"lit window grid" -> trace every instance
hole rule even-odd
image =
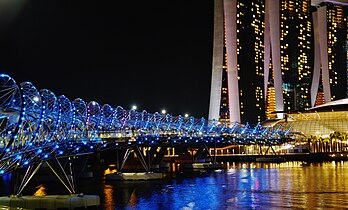
[[[305,81],[311,81],[311,69],[308,58],[310,57],[311,49],[311,42],[309,41],[311,37],[311,24],[309,12],[310,3],[308,0],[298,1],[283,0],[281,6],[280,34],[281,46],[281,65],[283,78],[286,82],[287,74],[284,72],[290,72],[297,71],[297,80],[304,84],[309,84]],[[288,91],[283,91],[284,93],[285,110],[291,110],[295,109],[295,102],[299,109],[308,109],[310,106],[310,98],[309,85],[304,85],[296,89],[296,95]],[[296,55],[296,61],[290,60],[289,45],[293,45],[294,40],[290,37],[289,30],[299,32],[297,37],[298,43],[295,54]],[[295,20],[299,22],[298,27],[289,29],[289,22]],[[295,70],[292,66],[295,61],[297,64]]]
[[[347,9],[339,5],[328,4],[327,14],[328,22],[327,20],[328,34],[328,43],[329,65],[329,69],[331,90],[332,100],[338,99],[343,97],[347,97],[347,90],[345,96],[339,95],[336,91],[342,87],[346,86],[346,89],[348,89],[347,79],[340,81],[344,81],[344,84],[340,84],[339,77],[343,77],[347,78],[348,67],[346,58],[345,65],[340,62],[343,62],[339,60],[340,56],[340,52],[339,49],[342,42],[341,39],[345,39],[347,44],[348,37],[347,24],[347,19],[344,17],[348,14]],[[347,68],[344,71],[346,75],[341,75],[336,71],[341,68],[344,66]],[[347,46],[346,44],[345,52],[347,57]],[[337,42],[340,40],[341,42]]]
[[[261,20],[264,15],[264,1],[252,1],[250,10],[253,16],[253,20],[250,25],[253,29],[255,36],[254,34],[255,39],[253,43],[254,44],[255,56],[254,60],[255,66],[255,74],[263,78],[264,72],[263,74],[264,51],[263,39],[264,33],[264,22]],[[238,35],[244,28],[244,24],[245,24],[242,20],[246,10],[249,5],[245,5],[244,3],[239,1],[237,4],[237,55],[240,55],[240,53],[243,49],[241,45],[239,40]],[[256,101],[254,105],[256,110],[258,110],[261,112],[256,113],[258,122],[261,122],[261,117],[259,113],[265,112],[263,102],[263,98],[262,85],[260,82],[260,86],[255,86],[255,97]],[[243,102],[243,91],[244,90],[240,89],[240,103],[241,115],[242,119],[244,118],[245,108]],[[238,62],[237,66],[237,70],[240,70],[240,65]],[[240,75],[238,78],[240,79]]]

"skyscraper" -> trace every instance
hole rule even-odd
[[[214,35],[213,60],[211,95],[209,115],[209,119],[224,119],[232,121],[257,123],[264,119],[265,113],[264,107],[265,102],[263,96],[263,34],[264,4],[262,0],[256,0],[252,1],[246,0],[242,1],[232,0],[215,0]]]
[[[266,1],[265,36],[265,49],[264,64],[265,68],[264,87],[267,102],[266,107],[267,113],[266,117],[271,118],[276,116],[269,111],[273,105],[279,119],[284,115],[280,112],[285,112],[297,110],[304,110],[311,107],[311,103],[310,99],[311,94],[310,89],[312,77],[312,70],[311,66],[313,61],[311,52],[313,48],[312,37],[311,9],[310,0],[296,0]],[[270,103],[272,98],[274,98],[274,104]]]
[[[348,92],[347,77],[347,10],[343,5],[328,3],[316,3],[314,8],[309,0],[284,0],[278,1],[266,0],[215,0],[214,35],[212,84],[209,115],[209,119],[218,119],[242,122],[259,123],[267,118],[282,117],[282,112],[307,109],[315,105],[317,96],[324,97],[326,102],[346,97]]]
[[[312,44],[313,37],[312,32],[311,9],[310,0],[282,0],[280,8],[280,37],[281,67],[283,87],[284,105],[284,111],[304,110],[311,107],[310,94],[310,89],[312,77],[312,63],[313,61],[311,53],[313,49],[313,42]]]
[[[264,25],[265,7],[264,0],[256,0],[252,1],[244,0],[244,1],[237,1],[237,66],[239,82],[239,91],[241,119],[243,123],[247,122],[255,124],[265,119],[265,112],[264,84],[264,61],[264,43],[263,39],[264,35]]]
[[[347,22],[348,8],[348,4],[340,1],[319,2],[314,3],[315,8],[313,14],[313,21],[315,30],[317,31],[315,39],[315,58],[312,87],[312,106],[316,103],[316,99],[318,99],[318,94],[322,93],[324,97],[325,102],[345,98],[348,96],[347,74],[348,72],[348,27]],[[320,70],[320,63],[323,63]]]

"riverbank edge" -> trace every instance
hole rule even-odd
[[[270,155],[243,155],[245,154],[237,155],[222,155],[216,156],[216,161],[219,162],[257,162],[256,159],[262,157],[272,157],[276,158],[277,157],[285,160],[286,161],[293,161],[314,162],[335,161],[348,161],[348,152],[339,152],[335,153],[304,153],[292,154]]]

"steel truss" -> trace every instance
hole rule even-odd
[[[263,127],[259,124],[255,126],[241,124],[236,122],[229,125],[215,120],[209,121],[203,118],[198,119],[193,117],[173,116],[169,114],[151,113],[145,111],[127,110],[119,106],[115,108],[107,104],[99,105],[96,101],[86,102],[79,98],[70,101],[66,96],[62,95],[57,97],[54,93],[46,89],[38,90],[31,82],[24,82],[17,84],[14,79],[7,75],[1,74],[0,79],[0,176],[19,168],[37,171],[31,167],[64,156],[73,156],[115,148],[126,148],[135,146],[154,145],[170,145],[192,143],[260,144],[265,145],[274,145],[282,143],[288,139],[289,128],[277,127],[278,128]],[[73,192],[74,184],[68,182],[67,186]],[[26,180],[23,184],[25,186]]]

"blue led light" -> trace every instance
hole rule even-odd
[[[146,143],[161,145],[161,140],[170,140],[175,143],[184,141],[185,143],[214,142],[235,143],[244,144],[267,143],[271,145],[279,145],[283,140],[284,136],[290,132],[290,128],[283,132],[284,128],[267,128],[263,129],[259,123],[256,127],[248,125],[236,124],[229,128],[226,122],[208,121],[203,118],[199,120],[192,117],[187,117],[156,114],[149,114],[145,111],[141,112],[126,110],[121,107],[114,109],[110,106],[101,107],[98,103],[93,101],[87,104],[81,99],[71,101],[63,95],[58,97],[48,90],[43,89],[39,91],[29,82],[16,87],[21,95],[17,99],[11,98],[8,105],[20,111],[17,124],[13,123],[14,128],[9,127],[2,135],[6,140],[1,142],[6,153],[4,158],[12,158],[14,163],[27,165],[31,163],[31,159],[24,158],[31,155],[37,159],[52,158],[56,155],[63,155],[70,156],[85,152],[86,149],[97,150],[101,147],[114,147],[120,145],[113,139],[118,139],[122,141],[121,145],[140,145]],[[32,129],[27,128],[28,122],[32,123]],[[124,139],[136,137],[136,141]],[[3,172],[10,172],[6,168]],[[9,78],[7,75],[0,75]]]

